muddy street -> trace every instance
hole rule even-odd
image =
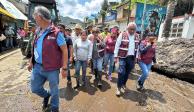
[[[145,85],[146,90],[140,92],[136,90],[136,81],[138,77],[137,73],[133,73],[130,77],[127,84],[128,88],[128,92],[120,97],[116,97],[115,93],[116,89],[117,74],[115,73],[111,82],[109,81],[103,75],[103,85],[104,85],[101,89],[97,88],[93,82],[94,77],[90,74],[88,68],[87,79],[87,86],[79,89],[75,90],[71,87],[75,85],[75,80],[73,77],[73,84],[68,86],[66,80],[61,78],[60,83],[60,112],[194,112],[194,85],[177,79],[171,79],[153,72],[150,75]],[[27,59],[26,61],[19,50],[15,50],[4,54],[0,56],[0,112],[41,112],[41,105],[42,99],[35,95],[31,93],[29,86],[30,74],[26,69]],[[71,71],[71,75],[75,73],[73,69]]]

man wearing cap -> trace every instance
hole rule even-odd
[[[124,32],[120,34],[118,38],[116,43],[114,52],[115,62],[118,62],[119,60],[118,80],[117,83],[117,90],[116,95],[119,96],[121,95],[121,91],[124,92],[125,92],[126,88],[126,84],[128,79],[128,76],[133,68],[134,68],[135,63],[135,59],[139,58],[138,57],[139,38],[139,37],[136,33],[136,24],[132,22],[128,24],[127,31]]]
[[[104,40],[107,36],[108,35],[110,35],[109,30],[109,28],[107,27],[105,27],[104,30],[105,31],[100,34]]]
[[[31,25],[29,28],[29,39],[25,52],[27,58],[31,58],[31,55],[32,43],[34,39],[35,27],[35,25]]]
[[[72,39],[71,35],[72,31],[71,28],[67,27],[66,27],[65,31],[65,35],[70,36]]]
[[[74,31],[72,35],[72,41],[73,43],[77,40],[76,39],[80,38],[80,36],[82,29],[80,25],[78,24],[77,23],[74,29]]]
[[[92,34],[92,30],[93,26],[91,25],[87,27],[87,35],[88,35]]]
[[[99,29],[97,28],[93,28],[92,33],[92,34],[89,39],[93,44],[92,59],[93,67],[93,71],[95,76],[95,80],[96,79],[98,83],[97,84],[99,87],[102,86],[102,67],[104,52],[104,45],[105,47],[102,37],[99,36]]]
[[[70,69],[70,65],[73,59],[73,45],[72,40],[70,36],[70,35],[67,34],[66,31],[67,28],[66,27],[63,23],[59,23],[61,24],[58,24],[58,27],[63,34],[65,38],[68,51],[68,62],[67,66],[68,70],[67,79],[67,81],[68,79],[67,84],[71,84],[71,80]]]

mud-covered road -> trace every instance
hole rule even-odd
[[[183,81],[168,78],[164,76],[152,72],[146,82],[145,86],[146,90],[142,92],[136,91],[136,81],[139,75],[131,74],[127,85],[129,89],[126,94],[121,97],[116,97],[115,95],[117,76],[116,72],[112,82],[106,80],[105,75],[103,78],[103,82],[104,86],[100,90],[93,83],[93,76],[88,73],[87,76],[88,82],[86,87],[78,90],[74,90],[71,86],[67,86],[65,78],[60,80],[60,112],[194,112],[194,85]],[[41,112],[41,105],[42,99],[31,93],[29,87],[30,73],[27,71],[26,66],[27,60],[24,60],[19,50],[15,50],[5,54],[0,55],[0,112]],[[73,74],[75,70],[71,70],[71,74]],[[73,77],[73,85],[75,84],[75,80]]]

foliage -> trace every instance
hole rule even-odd
[[[100,13],[102,17],[102,22],[104,25],[105,15],[106,17],[106,12],[108,9],[108,0],[104,0],[103,4],[102,5]]]
[[[101,8],[101,13],[102,15],[106,14],[106,12],[108,9],[108,0],[104,0],[104,1]]]

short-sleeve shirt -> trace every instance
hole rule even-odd
[[[42,64],[42,51],[43,41],[46,36],[50,31],[52,29],[48,28],[47,28],[38,39],[36,44],[38,45],[34,48],[35,61],[40,64]],[[65,39],[62,33],[60,31],[57,36],[56,42],[57,40],[57,45],[60,46],[67,44],[66,43]]]
[[[72,40],[70,36],[64,36],[65,38],[68,51],[68,57],[69,59],[71,55],[70,52],[71,54],[70,50],[70,46],[73,46],[73,44]]]

